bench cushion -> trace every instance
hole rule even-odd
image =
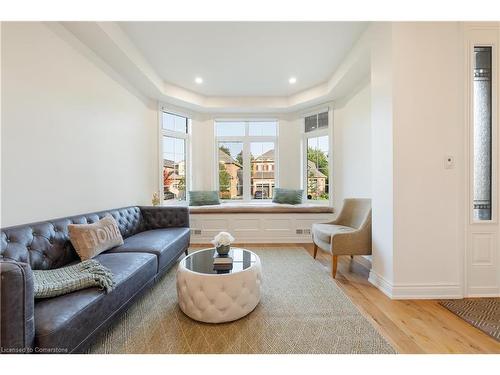
[[[124,305],[155,277],[157,266],[156,256],[145,253],[111,254],[103,253],[94,258],[113,272],[116,288],[111,292],[107,294],[97,288],[89,288],[53,298],[45,299],[35,303],[35,345],[41,348],[59,348],[66,349],[70,352],[75,349],[93,332]]]
[[[266,202],[257,204],[247,203],[223,203],[219,205],[199,206],[194,207],[194,206],[189,207],[190,214],[208,214],[231,213],[333,213],[334,211],[332,207],[320,205],[306,204],[291,205],[287,204],[269,203]]]

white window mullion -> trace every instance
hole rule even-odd
[[[162,108],[160,109],[159,132],[159,152],[160,198],[162,202],[181,200],[185,200],[189,188],[191,183],[190,174],[190,144],[189,139],[190,125],[190,121],[187,117],[167,112]],[[178,179],[170,184],[169,193],[175,194],[175,198],[165,200],[164,171],[164,161],[166,155],[172,158],[172,172],[176,174],[183,170],[183,188],[178,190],[182,180]],[[180,128],[174,126],[168,129],[164,126],[165,116],[173,116],[178,119],[183,119],[185,122],[185,128]],[[174,139],[174,147],[168,150],[164,149],[164,142],[166,138]],[[181,156],[175,145],[176,140],[181,140],[183,145],[183,152]],[[180,161],[176,165],[176,160]]]
[[[243,145],[243,200],[247,201],[251,200],[251,177],[250,179],[251,174],[250,170],[251,166],[250,157],[250,142],[246,139]]]

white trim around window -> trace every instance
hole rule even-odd
[[[270,198],[264,199],[255,199],[251,193],[251,143],[273,143],[274,147],[274,181],[272,189],[279,186],[279,151],[278,149],[279,125],[278,119],[215,119],[213,124],[215,137],[214,148],[214,168],[213,172],[215,177],[215,189],[220,192],[219,175],[219,151],[220,143],[229,143],[233,142],[242,144],[242,155],[243,163],[242,167],[243,171],[242,178],[242,199],[227,199],[221,198],[222,201],[231,201],[256,202],[270,201]],[[217,136],[217,124],[225,122],[235,122],[244,123],[244,135],[230,136]],[[274,122],[276,127],[276,135],[272,136],[249,136],[250,123],[256,123],[258,122]]]
[[[333,109],[327,109],[328,113],[328,127],[315,130],[309,132],[305,132],[305,117],[324,112],[322,111],[314,113],[310,113],[302,119],[302,141],[301,143],[302,153],[301,177],[302,189],[304,189],[305,198],[308,203],[322,205],[326,205],[333,206],[334,187],[333,183],[334,179],[333,170],[333,113]],[[324,136],[328,136],[328,171],[329,175],[328,180],[328,200],[321,200],[307,199],[308,193],[307,162],[308,164],[307,155],[308,139],[311,138],[323,137]]]
[[[192,121],[186,114],[180,113],[177,111],[171,111],[163,105],[160,105],[158,113],[158,173],[159,179],[158,184],[158,188],[161,203],[166,205],[177,204],[185,204],[187,197],[187,193],[191,187],[191,180],[190,176],[191,170],[191,149],[190,136],[192,129]],[[163,148],[164,137],[169,137],[182,140],[184,141],[184,190],[181,199],[165,199],[163,170],[164,172],[164,154],[165,150]],[[186,132],[171,130],[163,128],[163,113],[170,114],[176,116],[186,118]]]

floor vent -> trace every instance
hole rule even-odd
[[[296,229],[296,234],[299,235],[309,235],[311,234],[311,230],[309,229]]]
[[[201,235],[202,233],[201,229],[191,229],[191,234],[194,235]]]

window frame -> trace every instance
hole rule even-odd
[[[477,30],[475,35],[469,38],[467,42],[467,63],[466,71],[467,77],[466,82],[467,102],[468,100],[467,111],[468,143],[467,147],[468,171],[468,191],[467,204],[468,220],[470,225],[479,226],[498,223],[498,146],[499,142],[498,137],[498,70],[499,66],[498,57],[498,42],[497,37],[490,37],[489,33],[483,34],[481,30]],[[474,106],[474,47],[491,47],[491,67],[492,71],[491,80],[491,183],[491,219],[487,220],[479,220],[474,217],[474,211],[473,207],[474,197]]]
[[[304,191],[305,201],[310,204],[330,206],[333,206],[334,187],[333,183],[334,179],[333,172],[333,120],[333,111],[330,109],[325,109],[306,114],[302,119],[302,151],[301,180],[302,188]],[[328,174],[329,172],[328,180],[328,200],[315,200],[307,198],[307,188],[308,184],[307,171],[308,161],[307,156],[308,140],[311,138],[323,137],[321,136],[328,136],[329,153],[328,154]],[[324,112],[328,112],[328,126],[326,127],[318,128],[312,131],[308,132],[305,131],[305,118],[312,115],[322,113]]]
[[[260,118],[256,119],[226,118],[223,119],[215,119],[213,123],[214,129],[214,136],[215,140],[214,145],[214,172],[215,190],[219,193],[219,156],[218,158],[219,143],[226,142],[241,142],[243,145],[242,151],[243,155],[243,195],[241,200],[237,199],[219,199],[223,202],[250,202],[254,203],[261,202],[270,202],[272,198],[264,199],[256,199],[251,196],[251,174],[250,143],[263,142],[274,143],[275,160],[274,161],[274,187],[279,187],[279,152],[278,148],[279,144],[279,119]],[[217,124],[223,122],[245,122],[245,133],[241,136],[217,136]],[[276,136],[249,136],[249,124],[255,122],[276,122]]]
[[[187,204],[188,197],[187,196],[191,186],[191,178],[190,174],[191,168],[191,145],[190,138],[192,126],[192,118],[187,114],[172,110],[169,109],[161,105],[159,109],[158,131],[159,161],[158,174],[159,178],[158,189],[160,196],[161,205],[182,205]],[[185,194],[184,199],[180,199],[168,201],[164,199],[163,167],[164,159],[163,160],[164,154],[163,143],[164,137],[169,137],[184,140],[185,166]],[[187,122],[186,133],[163,128],[163,113],[165,113],[181,117],[186,118]]]

